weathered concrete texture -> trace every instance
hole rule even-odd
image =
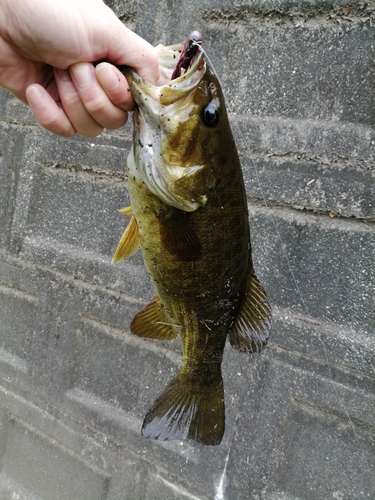
[[[350,123],[333,121],[325,122],[310,120],[294,120],[278,118],[270,119],[249,118],[235,115],[232,120],[244,169],[245,183],[251,198],[260,200],[266,197],[268,204],[285,205],[334,216],[354,217],[368,221],[373,221],[375,217],[375,180],[374,173],[375,151],[375,141],[374,128]]]
[[[139,253],[113,267],[110,261],[127,219],[116,211],[129,203],[124,165],[131,142],[131,127],[88,140],[81,137],[66,140],[39,129],[29,110],[4,91],[0,91],[0,499],[51,500],[195,499],[208,500],[358,500],[375,498],[375,178],[375,53],[374,2],[272,0],[232,2],[224,0],[142,2],[107,1],[119,17],[153,44],[182,42],[190,30],[202,30],[205,48],[221,79],[242,163],[248,197],[255,269],[273,305],[274,329],[270,344],[261,356],[249,357],[226,347],[223,365],[226,411],[226,431],[220,447],[206,447],[193,442],[153,442],[140,437],[140,429],[146,411],[177,371],[182,359],[179,341],[159,342],[133,337],[129,331],[130,321],[154,294]]]
[[[374,265],[375,237],[372,225],[323,216],[319,217],[291,210],[287,213],[284,209],[251,207],[250,212],[254,246],[261,255],[260,266],[264,281],[269,284],[267,289],[272,302],[283,307],[290,307],[314,317],[351,325],[359,331],[364,330],[368,335],[374,336],[375,315],[374,300],[375,272]],[[267,265],[272,261],[273,266]]]

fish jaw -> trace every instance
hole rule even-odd
[[[133,116],[134,126],[132,161],[128,162],[129,174],[144,183],[148,189],[165,203],[176,208],[189,212],[195,211],[206,203],[209,195],[217,181],[207,163],[206,158],[198,153],[199,144],[206,141],[197,138],[193,145],[191,130],[199,131],[202,104],[197,101],[197,96],[206,100],[218,99],[214,96],[207,96],[202,87],[209,71],[202,52],[197,51],[191,65],[184,74],[158,87],[147,82],[129,68],[124,71],[137,106]],[[163,55],[161,59],[162,71],[166,78],[170,75],[182,46],[167,48],[159,46],[159,50]]]

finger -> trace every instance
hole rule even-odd
[[[112,103],[117,106],[127,111],[133,111],[135,104],[132,97],[128,83],[124,75],[114,66],[105,62],[97,65],[95,69],[97,81],[101,86]]]
[[[43,63],[29,60],[24,58],[13,44],[4,40],[0,35],[0,86],[4,86],[16,97],[24,103],[28,104],[26,96],[26,89],[33,83],[41,85],[45,88],[53,78],[53,72],[51,67]]]
[[[115,64],[120,65],[126,65],[134,68],[141,77],[153,84],[157,84],[160,78],[159,59],[156,49],[145,40],[120,23],[117,29],[113,29],[109,37],[110,43],[108,53],[106,58]]]
[[[112,103],[110,99],[98,82],[96,78],[96,74],[94,66],[90,63],[84,62],[74,64],[70,68],[70,73],[74,84],[82,103],[86,110],[95,121],[104,127],[111,129],[119,128],[125,124],[128,116],[126,111]],[[113,93],[121,103],[121,93],[125,95],[125,83],[124,79],[119,81],[116,76],[116,88]]]
[[[52,97],[48,91],[45,88],[38,84],[32,84],[26,88],[26,98],[31,109],[36,119],[43,127],[51,132],[66,137],[74,136],[76,132],[69,119],[63,110]]]
[[[103,126],[96,121],[90,114],[83,103],[74,83],[68,70],[55,69],[54,71],[57,87],[63,108],[70,121],[77,132],[83,136],[88,137],[95,137],[103,131]]]

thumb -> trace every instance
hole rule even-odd
[[[116,65],[126,65],[132,67],[144,79],[152,84],[156,84],[160,77],[159,64],[159,58],[156,49],[145,40],[126,27],[117,19],[116,28],[111,30],[110,36],[108,38],[108,47],[107,60]]]

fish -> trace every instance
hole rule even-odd
[[[252,260],[247,199],[239,158],[226,111],[223,93],[217,76],[203,48],[202,35],[194,30],[183,44],[157,47],[164,85],[155,86],[144,80],[131,68],[121,66],[136,104],[133,116],[133,144],[127,160],[128,189],[131,205],[121,210],[130,220],[111,261],[115,263],[141,249],[144,262],[156,292],[155,298],[131,321],[130,331],[141,338],[165,340],[180,339],[183,353],[182,364],[177,374],[153,404],[145,416],[141,432],[146,438],[161,440],[193,440],[206,445],[220,445],[225,429],[224,389],[221,368],[226,339],[236,350],[250,354],[260,352],[267,343],[271,329],[271,308],[265,292],[255,274]]]

